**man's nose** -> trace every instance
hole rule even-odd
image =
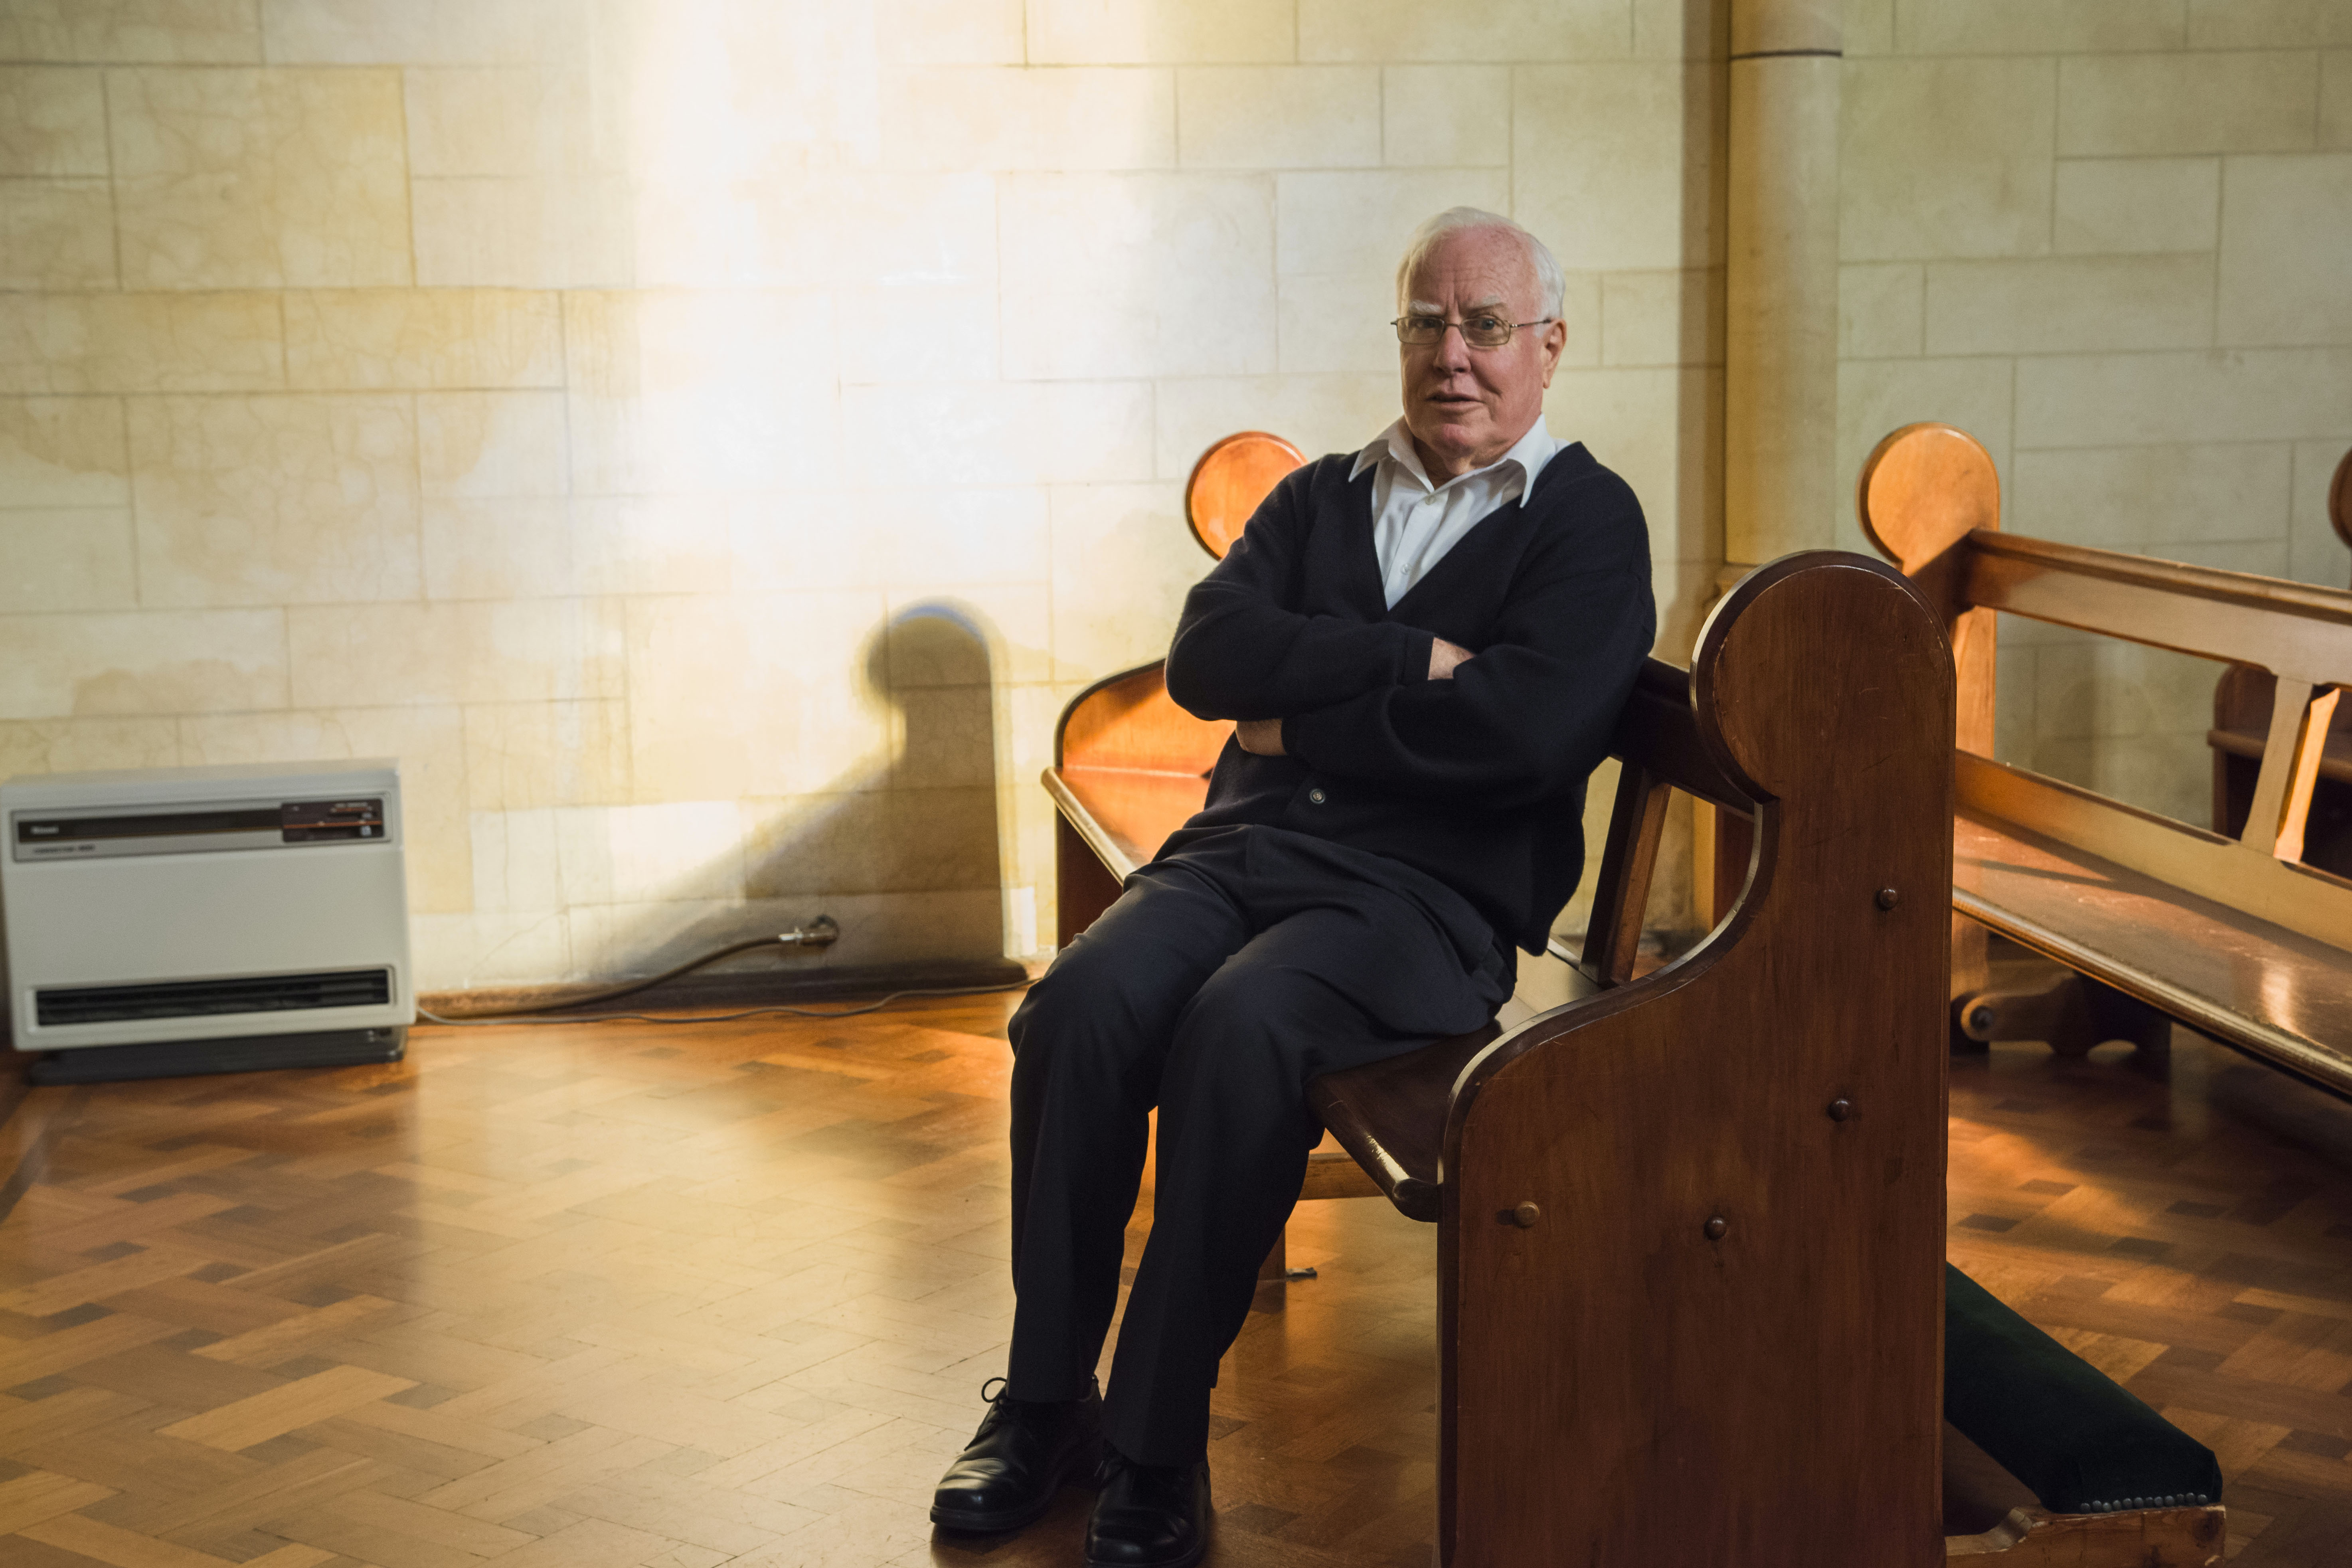
[[[1468,369],[1471,356],[1465,332],[1458,323],[1448,322],[1443,330],[1434,352],[1434,362],[1437,366],[1450,372]]]

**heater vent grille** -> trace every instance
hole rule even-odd
[[[270,1013],[386,1005],[392,998],[392,975],[388,968],[365,969],[134,984],[40,989],[36,992],[37,1017],[42,1026],[256,1013]]]

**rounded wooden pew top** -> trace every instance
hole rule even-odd
[[[1283,437],[1262,431],[1245,431],[1225,437],[1212,445],[1195,464],[1187,484],[1185,501],[1187,517],[1195,538],[1214,558],[1222,559],[1240,537],[1248,520],[1276,482],[1306,461],[1302,451]]]
[[[1933,560],[1973,530],[2000,528],[2000,495],[1997,471],[1989,452],[1969,434],[1947,424],[1921,423],[1900,427],[1880,441],[1862,468],[1856,502],[1861,526],[1873,543],[1908,574]]]

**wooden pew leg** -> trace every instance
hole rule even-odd
[[[2171,1019],[2163,1013],[2095,980],[2063,970],[2041,984],[1990,986],[1961,995],[1952,1004],[1955,1035],[1981,1045],[1999,1040],[2042,1041],[2062,1057],[2079,1058],[2104,1042],[2124,1038],[2152,1058],[2168,1054]]]
[[[1286,1230],[1276,1238],[1272,1248],[1262,1264],[1257,1278],[1261,1285],[1317,1279],[1318,1271],[1310,1266],[1293,1269],[1286,1265]]]
[[[1951,971],[1949,980],[1953,1005],[1949,1019],[1949,1046],[1955,1053],[1984,1053],[1989,1043],[1969,1035],[1962,1025],[1965,1015],[1962,1005],[1975,994],[1991,988],[1989,935],[1985,928],[1956,911],[1950,918]]]
[[[1300,1201],[1384,1195],[1376,1182],[1344,1151],[1333,1145],[1327,1135],[1325,1145],[1311,1152],[1302,1183]],[[1276,1239],[1258,1273],[1260,1284],[1315,1279],[1318,1271],[1310,1267],[1289,1268],[1286,1264],[1286,1231]]]
[[[2084,978],[2083,983],[2091,994],[2095,1019],[2105,1038],[2130,1040],[2141,1059],[2168,1058],[2174,1020],[2159,1010],[2102,984]]]

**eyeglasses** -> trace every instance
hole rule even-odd
[[[1391,321],[1402,345],[1423,348],[1440,343],[1447,329],[1458,328],[1467,346],[1486,351],[1507,345],[1517,328],[1547,324],[1558,318],[1546,317],[1525,322],[1513,322],[1490,313],[1480,313],[1457,322],[1435,315],[1408,314]]]

